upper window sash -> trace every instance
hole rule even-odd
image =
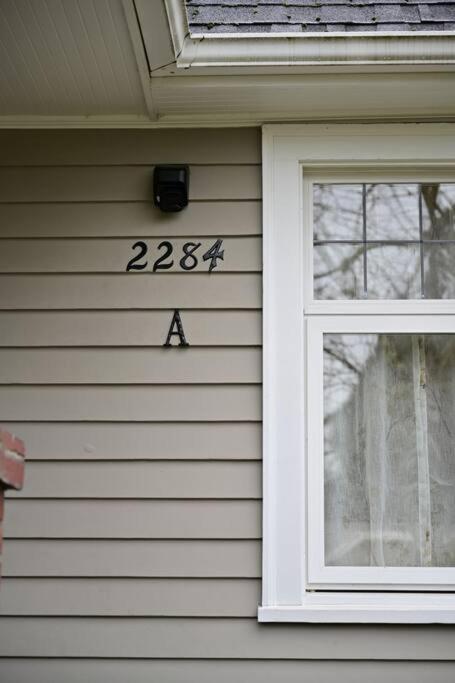
[[[302,194],[304,283],[304,313],[436,313],[455,313],[455,298],[431,298],[432,289],[428,267],[435,249],[450,268],[452,250],[455,258],[455,240],[428,240],[426,230],[428,219],[419,194],[421,185],[425,189],[428,185],[443,184],[455,197],[455,173],[442,170],[437,172],[431,169],[417,173],[400,169],[386,169],[375,172],[366,169],[360,172],[346,169],[316,170],[302,166]],[[347,206],[345,219],[352,224],[315,235],[316,226],[314,201],[315,189],[321,188],[330,194],[333,187],[334,203],[343,190],[350,193],[354,211],[358,212],[354,222],[349,216]],[[413,216],[409,216],[409,222],[415,223],[414,229],[406,234],[397,221],[393,226],[393,208],[387,225],[387,217],[374,216],[373,212],[388,211],[386,194],[395,188],[402,193],[415,194],[407,200],[409,209],[413,211]],[[385,196],[374,203],[370,196],[382,192]],[[344,299],[342,289],[344,285],[352,290]],[[349,263],[350,269],[336,271],[337,267]],[[326,269],[324,261],[334,264],[333,269]],[[407,288],[409,298],[399,298]],[[376,224],[376,230],[372,230],[373,220]],[[319,291],[314,289],[319,280]],[[427,291],[431,296],[422,297]],[[342,209],[339,216],[343,221]]]

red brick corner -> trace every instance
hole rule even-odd
[[[24,469],[25,447],[23,441],[6,431],[0,429],[0,560],[1,558],[3,536],[2,529],[2,525],[4,510],[4,491],[11,488],[18,490],[22,489],[24,478]]]

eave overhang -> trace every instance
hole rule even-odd
[[[89,43],[83,23],[74,19],[71,27],[74,43],[80,47],[69,56],[64,50],[63,39],[67,26],[55,20],[49,40],[54,42],[54,64],[61,66],[62,72],[48,71],[48,50],[39,50],[43,42],[32,12],[25,16],[25,36],[10,34],[9,50],[10,60],[0,65],[0,79],[11,84],[5,91],[0,110],[0,128],[139,128],[260,125],[267,122],[290,121],[455,121],[455,32],[378,33],[296,33],[190,34],[184,0],[113,0],[106,8],[111,12],[116,11],[117,31],[122,40],[113,40],[109,20],[91,31]],[[95,60],[94,51],[106,43],[110,46],[109,59]],[[91,10],[97,0],[86,0],[84,8]],[[24,45],[28,45],[27,60],[23,59]],[[52,0],[41,0],[53,8]],[[15,6],[10,4],[11,13],[15,15]]]

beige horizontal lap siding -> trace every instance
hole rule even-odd
[[[144,347],[161,347],[169,329],[169,310],[150,310],[138,311],[124,310],[122,311],[28,311],[24,312],[8,311],[0,311],[0,347],[34,347],[38,346],[51,347],[116,347],[121,346]],[[257,310],[188,310],[181,314],[185,332],[191,341],[191,347],[248,346],[260,346],[262,337],[261,330],[261,312]]]
[[[420,680],[429,680],[433,683],[453,683],[453,662],[363,661],[355,663],[351,661],[291,660],[286,661],[232,660],[221,659],[211,660],[166,660],[76,659],[22,659],[12,658],[1,663],[5,680],[17,683],[71,683],[107,681],[111,683],[142,683],[146,681],[164,681],[171,683],[186,683],[194,681],[198,683],[266,683],[301,683],[307,681],[330,683],[382,683],[386,680],[396,683],[415,683]]]
[[[126,234],[125,225],[131,238],[161,237],[165,239],[169,237],[213,236],[234,234],[238,236],[261,234],[261,204],[259,200],[243,200],[191,202],[183,212],[162,216],[149,197],[147,201],[137,202],[106,201],[102,202],[65,202],[61,203],[41,202],[33,204],[33,211],[28,203],[0,203],[0,237],[17,239],[22,238],[86,238],[113,237],[124,238]]]
[[[98,577],[129,578],[141,577],[152,578],[261,578],[261,544],[259,540],[248,539],[196,540],[148,540],[116,539],[107,540],[97,539],[45,539],[10,539],[5,541],[2,573],[4,577]]]
[[[174,384],[259,383],[261,379],[261,350],[257,348],[190,348],[182,350],[177,354],[168,348],[126,348],[117,349],[106,348],[90,349],[0,349],[0,384],[98,384]],[[169,316],[166,324],[169,328]]]
[[[3,578],[2,583],[2,598],[0,613],[4,616],[104,616],[197,617],[255,617],[260,596],[260,579],[230,578],[161,578],[157,579],[143,578],[55,578]]]
[[[261,539],[261,505],[259,500],[216,500],[184,499],[180,500],[70,499],[18,499],[8,498],[8,520],[3,527],[6,539],[188,539]]]
[[[146,132],[137,130],[94,130],[80,131],[56,130],[51,133],[44,131],[0,131],[1,163],[6,166],[32,166],[81,165],[85,166],[105,164],[115,166],[129,164],[173,164],[177,163],[196,164],[260,164],[260,131],[256,129],[224,129],[208,128],[206,129],[187,129],[151,130]]]
[[[87,272],[124,273],[129,262],[139,254],[139,246],[132,248],[137,243],[128,238],[95,239],[73,238],[55,239],[4,239],[0,241],[0,273],[46,273]],[[216,266],[217,272],[257,272],[261,270],[261,237],[226,237],[220,247],[224,253],[222,259],[217,261]],[[139,241],[146,253],[137,262],[143,269],[143,274],[153,270],[154,265],[163,254],[168,237],[165,238],[150,238],[144,237]],[[215,243],[215,237],[200,237],[196,235],[192,237],[192,245],[199,245],[193,252],[198,258],[193,272],[204,272],[208,270],[209,259],[204,260],[203,257]],[[187,238],[172,238],[173,252],[165,261],[171,267],[165,272],[181,272],[181,261],[184,256],[184,248]],[[39,251],[40,258],[35,257]]]
[[[133,423],[117,422],[40,422],[3,422],[2,425],[8,430],[21,435],[27,444],[33,444],[27,454],[27,460],[186,460],[259,460],[261,456],[261,424],[256,422],[175,422],[171,424],[162,422],[139,422]]]
[[[145,421],[181,422],[202,421],[259,421],[261,417],[261,393],[259,385],[217,385],[107,386],[103,385],[93,386],[43,386],[0,386],[0,413],[6,421],[16,420],[33,421],[122,421],[126,422]],[[173,353],[181,353],[180,349]]]
[[[261,305],[261,275],[257,273],[183,273],[145,273],[94,274],[0,274],[0,310],[67,309],[131,309],[140,310],[181,308],[222,309],[259,309]]]
[[[29,462],[27,470],[27,484],[22,492],[7,492],[7,498],[77,498],[178,499],[261,499],[260,479],[261,467],[260,461],[234,461],[182,461],[95,462],[82,461],[76,462]]]
[[[108,166],[104,165],[91,167],[0,168],[0,202],[10,203],[15,202],[28,203],[56,201],[60,202],[89,201],[150,201],[153,183],[153,166]],[[260,180],[261,176],[259,164],[228,165],[216,165],[196,165],[191,168],[189,186],[189,199],[195,201],[222,200],[258,200],[261,196]]]
[[[349,660],[355,674],[355,660],[411,660],[424,661],[453,660],[453,629],[442,626],[425,626],[387,625],[368,627],[362,624],[348,626],[303,624],[278,624],[258,625],[255,618],[159,617],[137,617],[129,619],[122,617],[78,617],[35,617],[18,616],[0,619],[0,656],[21,657],[77,657],[187,660],[192,659],[282,660],[323,659]]]
[[[254,619],[260,594],[261,532],[261,230],[260,147],[258,130],[219,131],[84,133],[25,133],[30,153],[17,133],[1,134],[2,164],[0,172],[0,424],[24,438],[29,453],[24,491],[8,496],[0,614],[0,628],[10,632],[18,618],[46,618],[51,630],[59,617],[76,626],[81,618],[135,619],[139,618]],[[163,215],[152,204],[153,166],[173,162],[190,163],[190,205],[178,214]],[[174,309],[179,308],[189,348],[163,349]],[[186,242],[195,244],[196,268],[186,273],[182,266]],[[154,265],[166,247],[163,242],[171,242],[170,269],[154,272]],[[146,267],[139,272],[125,270],[138,251],[137,241],[145,242],[146,254],[137,262]],[[215,269],[209,274],[210,257],[202,258],[218,240],[222,240]],[[45,650],[33,637],[21,656],[28,657]],[[2,638],[2,656],[14,655],[14,638]],[[115,638],[105,635],[115,651]]]

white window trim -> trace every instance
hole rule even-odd
[[[304,271],[308,262],[304,260],[303,212],[306,208],[303,198],[303,174],[321,168],[356,167],[368,173],[379,168],[408,169],[409,175],[433,168],[438,175],[455,169],[455,126],[451,124],[304,124],[300,125],[267,125],[263,130],[264,258],[264,331],[263,456],[264,460],[263,563],[263,592],[259,621],[423,623],[455,623],[455,593],[423,593],[306,591],[306,477],[304,457],[307,436],[305,432],[304,331]],[[379,302],[347,302],[338,312],[359,313],[358,305],[370,305],[369,313],[385,314],[398,309],[403,302]],[[427,301],[406,302],[408,314],[424,313]],[[441,301],[430,311],[446,314],[455,312],[451,302]],[[317,307],[328,302],[313,302],[311,313],[318,313]],[[320,312],[333,312],[326,306]]]

